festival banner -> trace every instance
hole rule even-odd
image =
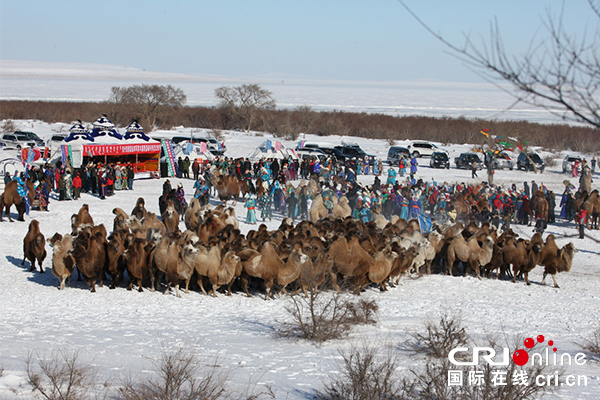
[[[109,155],[114,156],[134,154],[139,154],[160,153],[161,144],[157,143],[153,143],[149,144],[138,144],[92,145],[83,145],[83,152],[88,156],[102,156]]]
[[[71,154],[71,146],[69,145],[61,145],[61,157],[62,165],[66,166],[68,165],[68,161]]]
[[[44,150],[43,158],[44,160],[48,160],[50,156],[50,149],[47,147],[45,147]]]
[[[176,175],[177,171],[177,164],[175,163],[174,154],[171,141],[163,139],[162,138],[161,143],[164,152],[166,156],[168,169],[169,174],[171,177]]]
[[[206,153],[208,149],[207,147],[207,143],[203,142],[201,142],[200,145],[200,152],[202,153]]]
[[[275,149],[276,151],[280,151],[282,148],[282,143],[278,141],[276,141],[275,144]]]
[[[272,143],[271,141],[267,139],[265,143],[265,149],[267,150],[271,150],[272,148]]]
[[[30,164],[37,160],[41,157],[41,153],[39,149],[35,148],[25,148],[21,149],[21,159],[24,165],[25,163]]]

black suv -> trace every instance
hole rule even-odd
[[[542,158],[536,153],[529,153],[521,152],[517,159],[517,168],[520,170],[526,170],[524,171],[534,170],[534,163],[536,167],[540,172],[543,172],[545,168],[545,164]]]
[[[389,149],[387,157],[387,161],[389,165],[398,165],[400,160],[400,157],[403,156],[406,160],[410,160],[411,157],[410,152],[406,147],[397,146],[393,146],[389,148]]]
[[[368,156],[369,157],[374,157],[365,153],[359,146],[353,145],[346,145],[342,146],[335,146],[334,148],[339,150],[342,155],[348,158],[354,158],[361,159]]]
[[[481,170],[483,167],[483,163],[478,155],[474,153],[461,153],[460,156],[455,158],[455,164],[457,168],[461,168],[468,169],[470,168],[473,161],[475,162],[478,170]]]
[[[450,168],[450,164],[448,154],[445,152],[440,151],[436,151],[432,153],[430,161],[430,167],[433,168],[443,168],[448,169]]]

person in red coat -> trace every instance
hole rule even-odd
[[[76,200],[80,197],[80,193],[82,185],[82,181],[79,173],[78,172],[74,178],[73,178],[72,182],[73,192],[73,196],[74,200]]]

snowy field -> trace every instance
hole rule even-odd
[[[0,399],[29,399],[32,394],[24,379],[24,361],[31,350],[43,353],[58,349],[80,350],[83,360],[94,365],[104,378],[116,385],[130,372],[148,371],[163,349],[181,346],[211,361],[215,359],[232,377],[231,385],[243,387],[248,381],[272,385],[279,399],[310,399],[336,367],[337,352],[364,338],[384,344],[399,345],[408,339],[407,330],[418,329],[429,318],[435,319],[442,311],[461,312],[468,331],[475,336],[503,331],[512,336],[547,336],[563,352],[574,354],[580,351],[577,345],[600,326],[600,231],[587,232],[591,237],[578,240],[573,223],[559,222],[548,227],[546,234],[553,233],[560,247],[572,240],[578,249],[571,272],[557,275],[560,289],[540,285],[543,268],[538,267],[530,275],[532,286],[504,281],[435,275],[403,279],[401,285],[384,293],[374,288],[367,289],[363,297],[376,300],[379,307],[377,324],[356,329],[346,338],[317,346],[309,342],[277,338],[273,332],[286,317],[286,298],[265,302],[259,295],[249,299],[240,293],[212,298],[193,291],[181,298],[147,290],[141,293],[120,288],[110,291],[106,285],[93,295],[83,282],[76,282],[64,291],[58,291],[58,281],[50,272],[50,254],[45,263],[47,273],[28,272],[29,265],[21,266],[23,240],[30,220],[36,218],[46,239],[56,232],[64,234],[70,232],[70,217],[86,202],[95,221],[111,229],[114,206],[130,212],[139,196],[144,197],[149,211],[158,213],[158,200],[163,180],[135,180],[133,191],[121,191],[105,200],[86,194],[76,201],[57,202],[55,194],[48,212],[32,211],[26,222],[0,223],[0,370]],[[496,182],[507,186],[514,182],[519,186],[534,179],[560,194],[564,190],[563,180],[570,179],[576,187],[577,181],[561,172],[561,154],[558,164],[541,174],[518,171],[497,171]],[[588,361],[585,365],[571,367],[568,373],[587,375],[588,387],[562,387],[552,398],[575,399],[600,399],[600,369],[598,363]],[[229,157],[246,156],[261,142],[270,137],[228,132],[225,137]],[[425,180],[473,182],[468,170],[436,170],[429,168],[429,159],[420,159],[417,177]],[[388,146],[387,141],[356,138],[328,137],[327,142],[356,142],[368,153],[385,158]],[[35,131],[44,139],[56,131],[69,129],[67,124],[47,124],[34,121],[15,121],[18,128]],[[419,368],[424,360],[402,353],[401,369]],[[242,204],[238,203],[236,210],[243,233],[249,231]],[[452,158],[471,147],[467,145],[445,146]],[[532,235],[532,228],[516,225],[512,228],[524,238]],[[193,180],[181,180],[188,196],[192,193]],[[278,213],[268,228],[275,229],[282,219]],[[360,182],[372,183],[373,176],[363,177]],[[306,136],[306,141],[320,141],[317,137]],[[185,134],[190,132],[184,128],[172,133]],[[592,186],[598,188],[598,173]],[[285,145],[296,146],[294,142],[282,141]],[[485,172],[479,172],[480,179],[485,179]],[[180,181],[172,178],[173,187]]]

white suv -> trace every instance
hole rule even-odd
[[[7,147],[15,147],[20,150],[23,147],[36,147],[36,142],[30,139],[25,135],[19,132],[14,133],[5,133],[0,137],[0,141]]]
[[[423,157],[425,156],[430,157],[434,152],[439,151],[445,152],[445,150],[439,148],[434,144],[429,142],[423,141],[415,141],[408,145],[408,149],[412,157]]]

